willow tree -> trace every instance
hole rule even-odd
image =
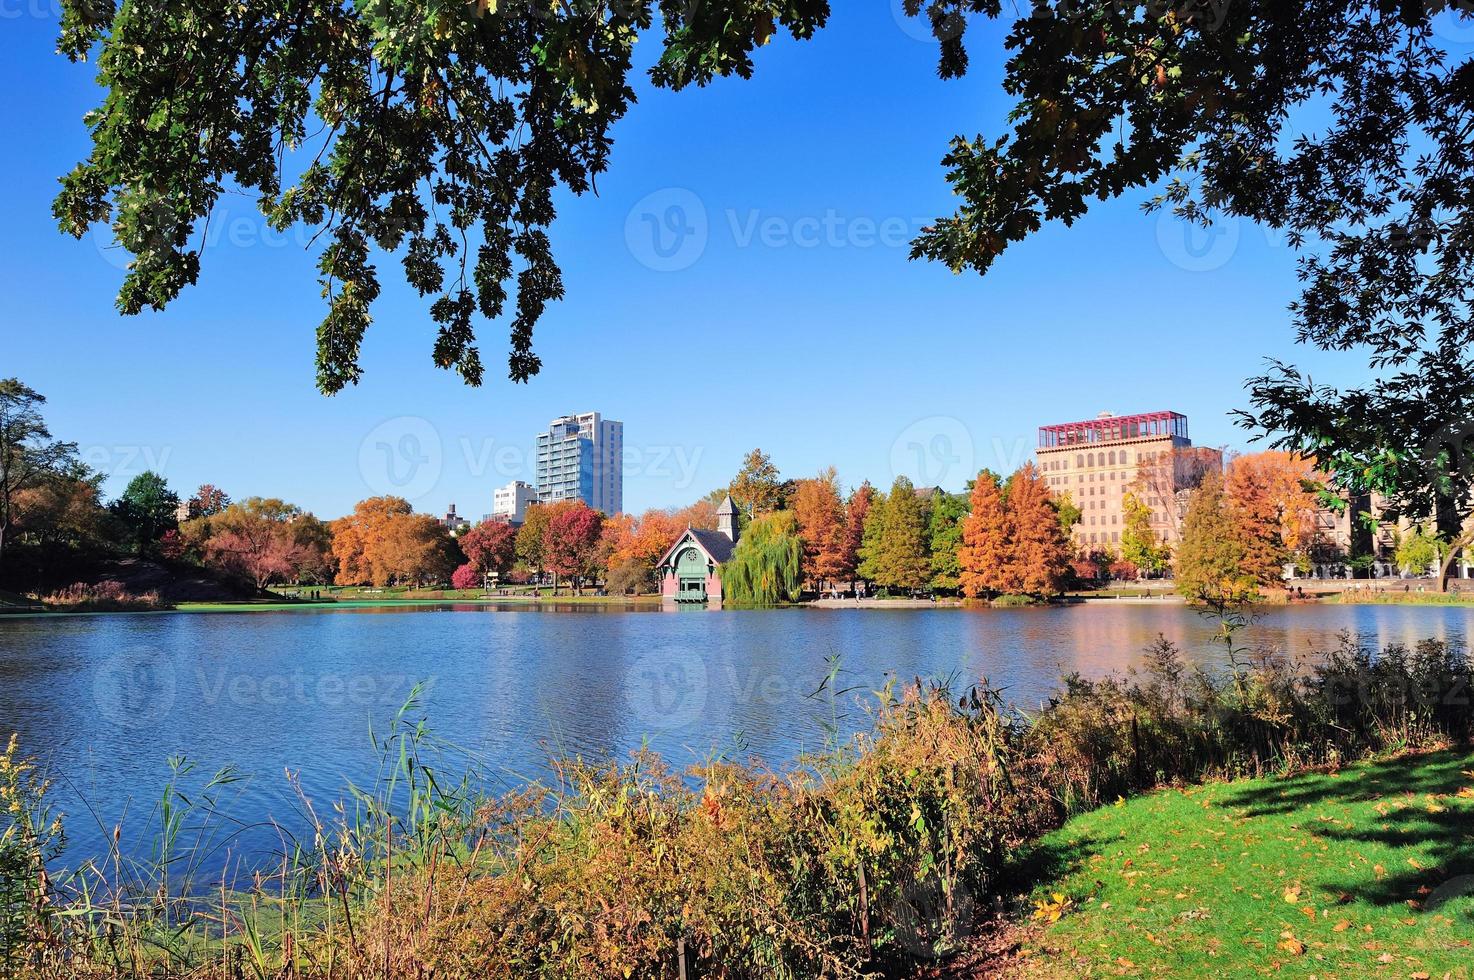
[[[796,517],[791,511],[780,511],[754,519],[737,543],[730,561],[721,566],[719,573],[722,585],[723,601],[744,605],[770,606],[797,600],[801,594],[803,549]]]

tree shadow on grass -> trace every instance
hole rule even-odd
[[[1288,813],[1317,805],[1365,802],[1399,795],[1453,794],[1470,780],[1461,772],[1474,766],[1474,760],[1466,752],[1443,751],[1421,755],[1410,755],[1342,771],[1337,777],[1312,772],[1237,788],[1219,801],[1221,805],[1239,810],[1245,817],[1261,817]]]
[[[1368,866],[1362,875],[1324,880],[1320,884],[1326,891],[1380,906],[1410,904],[1412,911],[1439,905],[1444,897],[1460,897],[1467,886],[1474,891],[1474,831],[1466,807],[1437,798],[1453,795],[1470,780],[1463,774],[1474,762],[1466,753],[1451,751],[1399,758],[1343,771],[1338,777],[1311,774],[1239,788],[1218,802],[1249,818],[1301,813],[1306,817],[1299,828],[1320,840],[1368,844],[1413,851],[1406,863],[1376,871]],[[1371,806],[1385,804],[1381,811],[1362,815],[1355,826],[1317,821],[1317,806],[1359,804]]]

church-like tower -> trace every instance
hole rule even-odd
[[[737,509],[729,493],[717,509],[718,531],[724,535],[731,541],[735,543],[739,534],[737,522]]]

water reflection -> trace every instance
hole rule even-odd
[[[368,737],[423,684],[421,713],[438,733],[465,749],[508,784],[545,773],[550,755],[602,759],[648,744],[681,766],[723,751],[782,763],[823,744],[830,727],[864,723],[859,704],[893,678],[944,677],[965,684],[986,677],[1022,707],[1034,708],[1068,671],[1094,677],[1138,663],[1144,648],[1160,633],[1206,664],[1222,661],[1214,622],[1179,606],[1122,604],[1015,610],[790,610],[660,614],[657,609],[567,603],[556,614],[523,606],[437,605],[225,614],[0,619],[0,732],[12,730],[66,782],[57,789],[70,813],[74,853],[90,853],[130,807],[138,820],[156,800],[173,754],[196,759],[202,772],[230,763],[255,777],[240,786],[236,814],[251,821],[270,815],[290,824],[299,804],[283,770],[298,771],[303,790],[321,804],[337,798],[347,780],[368,783],[376,772]],[[1334,644],[1344,630],[1376,645],[1435,637],[1464,644],[1474,620],[1469,607],[1315,606],[1264,610],[1240,640],[1301,656]],[[843,670],[835,687],[813,696],[837,659]],[[240,846],[270,848],[275,840],[245,836]]]

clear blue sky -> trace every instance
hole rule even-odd
[[[1008,106],[998,86],[1002,52],[996,25],[973,32],[971,76],[946,83],[935,78],[936,50],[887,3],[839,4],[829,27],[808,44],[780,38],[760,53],[756,77],[674,94],[638,82],[640,101],[616,128],[613,164],[594,196],[564,200],[552,235],[569,296],[549,309],[536,338],[545,370],[527,386],[504,381],[506,325],[480,327],[489,383],[474,390],[429,363],[434,328],[420,299],[398,278],[398,259],[380,259],[385,288],[363,350],[364,381],[331,399],[313,388],[314,329],[323,311],[306,237],[267,235],[247,199],[230,199],[216,216],[200,282],[163,313],[121,318],[112,309],[123,259],[104,228],[83,242],[59,235],[49,214],[57,179],[88,150],[81,116],[100,98],[89,66],[74,66],[53,53],[56,16],[37,0],[7,7],[0,72],[0,128],[9,143],[0,200],[4,309],[0,316],[0,375],[17,375],[45,394],[54,434],[78,441],[90,462],[110,473],[110,494],[150,464],[182,492],[211,481],[235,496],[278,495],[332,518],[386,485],[381,445],[428,460],[405,486],[419,509],[439,512],[450,501],[473,518],[489,511],[493,486],[532,475],[526,453],[537,430],[558,413],[595,410],[625,422],[627,509],[684,504],[731,478],[745,450],[761,445],[788,476],[836,465],[845,484],[889,484],[897,471],[954,488],[981,465],[1006,470],[1028,458],[1039,424],[1166,408],[1186,413],[1199,444],[1243,445],[1226,413],[1245,404],[1242,383],[1273,355],[1357,375],[1353,360],[1331,364],[1295,347],[1285,308],[1295,289],[1293,252],[1252,225],[1188,244],[1182,226],[1140,214],[1144,193],[1099,207],[1071,230],[1055,225],[1008,253],[986,279],[908,260],[906,241],[919,225],[953,207],[939,162],[953,133],[1000,133]],[[693,236],[654,251],[652,229],[675,205]],[[643,66],[657,53],[647,40],[638,55]]]

